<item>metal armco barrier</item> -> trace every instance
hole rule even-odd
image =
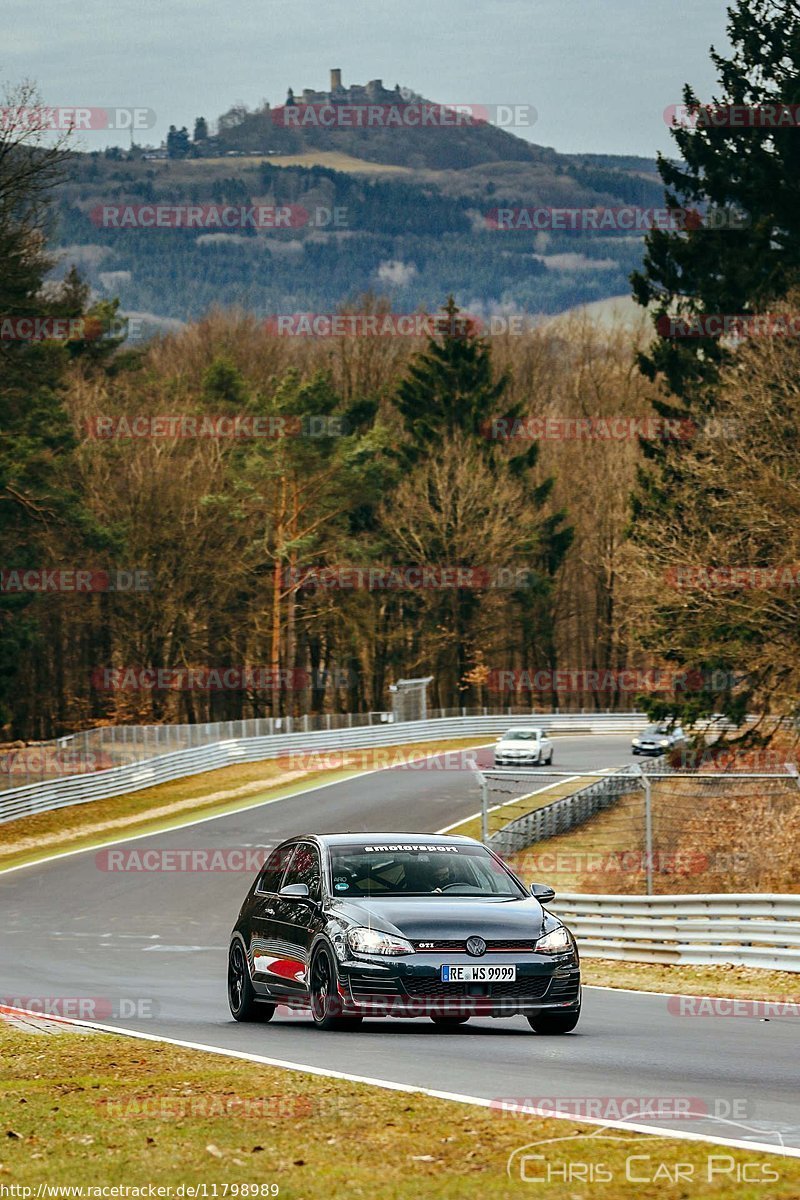
[[[437,718],[424,721],[394,723],[312,732],[298,732],[257,737],[234,738],[150,758],[144,761],[77,776],[54,779],[0,792],[0,824],[30,814],[141,790],[169,781],[242,762],[253,762],[291,753],[354,749],[498,734],[514,726],[536,724],[552,733],[577,734],[628,733],[643,729],[649,721],[644,714],[634,713],[557,714],[497,715]]]
[[[583,956],[656,963],[691,964],[730,964],[800,973],[800,894],[717,894],[638,896],[564,893],[558,896],[550,906],[575,934]]]
[[[564,833],[585,822],[599,812],[613,805],[623,795],[642,790],[642,770],[638,763],[603,777],[566,797],[512,820],[501,829],[488,836],[486,842],[496,853],[505,858],[545,839]],[[500,775],[500,771],[480,773]],[[484,793],[484,808],[489,801]]]

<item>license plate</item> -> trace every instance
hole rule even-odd
[[[441,981],[446,982],[510,982],[516,980],[516,966],[498,965],[442,965],[441,970]]]

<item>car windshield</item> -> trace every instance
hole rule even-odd
[[[665,737],[664,736],[668,735],[669,731],[668,727],[664,725],[659,726],[655,725],[647,728],[645,731],[645,735]]]
[[[447,894],[452,895],[481,895],[519,899],[526,895],[506,869],[481,846],[438,844],[434,843],[421,845],[383,843],[372,845],[337,845],[330,847],[330,863],[333,894],[338,897]]]
[[[539,736],[539,731],[535,730],[515,730],[507,733],[502,740],[507,741],[520,740],[524,741],[533,740],[538,740]]]

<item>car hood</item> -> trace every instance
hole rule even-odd
[[[497,743],[495,748],[505,751],[516,751],[525,752],[536,749],[542,744],[538,741],[522,741],[516,740],[502,741]]]
[[[403,897],[369,898],[347,901],[337,900],[332,906],[332,911],[337,912],[350,921],[402,935],[412,940],[434,938],[438,940],[456,940],[478,934],[486,939],[522,939],[539,936],[544,925],[545,932],[559,924],[558,920],[543,910],[537,899],[504,900],[453,898],[442,895],[434,898],[420,897]]]

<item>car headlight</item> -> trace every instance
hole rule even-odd
[[[572,940],[570,935],[564,925],[560,927],[540,938],[536,942],[534,948],[536,952],[549,953],[560,953],[568,950],[572,950]]]
[[[640,740],[637,736],[632,739],[632,745],[636,746],[640,745]]]
[[[660,746],[663,748],[668,748],[670,744],[670,743],[669,739],[662,739],[660,742]]]
[[[352,953],[389,956],[398,956],[414,953],[414,948],[408,940],[382,931],[363,927],[356,927],[349,930],[347,934],[347,943]]]

